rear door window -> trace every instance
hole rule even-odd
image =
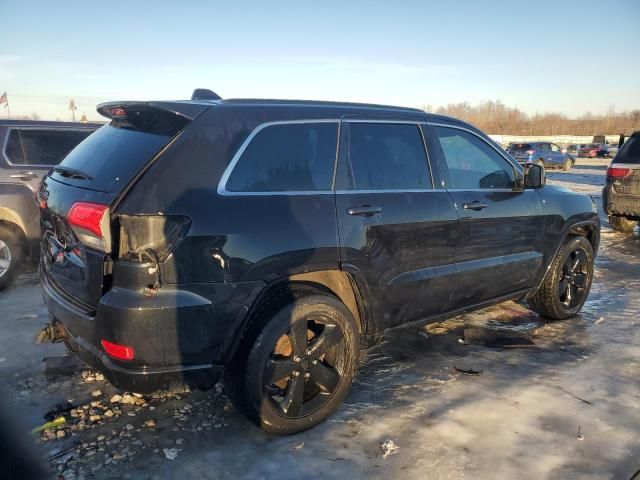
[[[44,166],[51,166],[58,165],[71,150],[91,134],[93,130],[43,129],[29,128],[12,128],[9,132],[5,149],[5,155],[13,165]]]
[[[267,125],[257,131],[241,152],[225,184],[225,190],[229,192],[292,192],[325,191],[331,190],[337,149],[338,129],[338,122],[283,123]]]
[[[513,144],[509,149],[513,152],[523,152],[531,149],[532,145],[528,143],[521,143],[517,144]]]
[[[614,163],[619,163],[640,164],[640,136],[632,136],[625,142],[614,159]]]
[[[428,169],[428,162],[421,133],[418,124],[366,123],[348,122],[347,149],[347,190],[411,190],[432,189],[432,184]]]
[[[435,127],[436,132],[442,149],[449,172],[450,180],[449,189],[499,189],[512,188],[515,181],[514,167],[492,147],[486,142],[475,135],[460,129],[445,127]]]

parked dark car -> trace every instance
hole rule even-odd
[[[238,407],[266,431],[287,435],[310,427],[327,418],[346,397],[357,369],[360,347],[377,341],[385,329],[417,322],[431,322],[509,299],[526,299],[534,310],[549,318],[566,319],[581,309],[592,283],[594,257],[599,243],[599,220],[591,197],[546,185],[543,167],[527,164],[524,169],[475,127],[455,119],[406,108],[326,102],[270,100],[200,100],[174,102],[119,102],[100,105],[98,111],[112,120],[82,143],[45,179],[39,193],[43,230],[41,278],[46,306],[55,320],[49,331],[119,387],[139,392],[149,391],[176,379],[201,384],[218,377],[223,370],[227,391]]]
[[[0,289],[7,287],[16,276],[24,261],[37,261],[41,239],[38,208],[35,199],[35,192],[42,176],[53,166],[57,165],[68,152],[100,126],[96,124],[84,124],[56,122],[13,120],[0,120],[0,144],[2,151],[0,162]]]
[[[578,153],[580,157],[595,158],[601,158],[609,156],[609,146],[601,144],[593,144],[589,145],[586,145],[580,148]]]
[[[609,166],[605,186],[603,190],[603,207],[609,219],[610,226],[615,230],[623,232],[632,232],[640,218],[640,130],[631,135],[619,150]]]
[[[572,155],[555,144],[547,142],[534,142],[530,143],[512,143],[507,151],[521,164],[530,163],[534,163],[547,168],[561,168],[566,171],[570,169],[575,163],[575,159]]]

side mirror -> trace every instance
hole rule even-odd
[[[546,183],[546,176],[544,167],[536,164],[530,164],[528,163],[524,165],[524,188],[529,189],[538,189],[543,187]]]

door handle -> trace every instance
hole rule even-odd
[[[31,171],[27,171],[29,172],[21,172],[17,174],[14,174],[10,175],[10,179],[11,178],[17,179],[25,181],[31,180],[38,177],[38,175]]]
[[[382,208],[377,206],[364,205],[366,206],[355,207],[351,207],[347,209],[347,213],[350,215],[373,216],[372,215],[382,212]]]
[[[463,209],[470,210],[479,211],[485,208],[487,208],[488,205],[484,203],[480,202],[476,200],[476,201],[471,202],[462,204],[463,208]]]

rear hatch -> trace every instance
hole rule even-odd
[[[144,170],[186,126],[196,116],[209,106],[189,103],[173,102],[102,104],[97,111],[111,119],[110,123],[102,127],[71,151],[58,167],[54,167],[44,179],[38,193],[43,230],[42,251],[42,278],[70,303],[86,313],[93,314],[102,296],[110,287],[111,255],[117,241],[117,232],[112,236],[113,208]]]
[[[530,152],[533,148],[532,145],[528,143],[518,143],[516,144],[512,144],[509,149],[509,153],[517,160],[523,161],[528,160]]]
[[[608,179],[612,184],[612,186],[616,193],[636,196],[640,194],[640,135],[633,134],[622,146],[614,158],[607,172]]]

